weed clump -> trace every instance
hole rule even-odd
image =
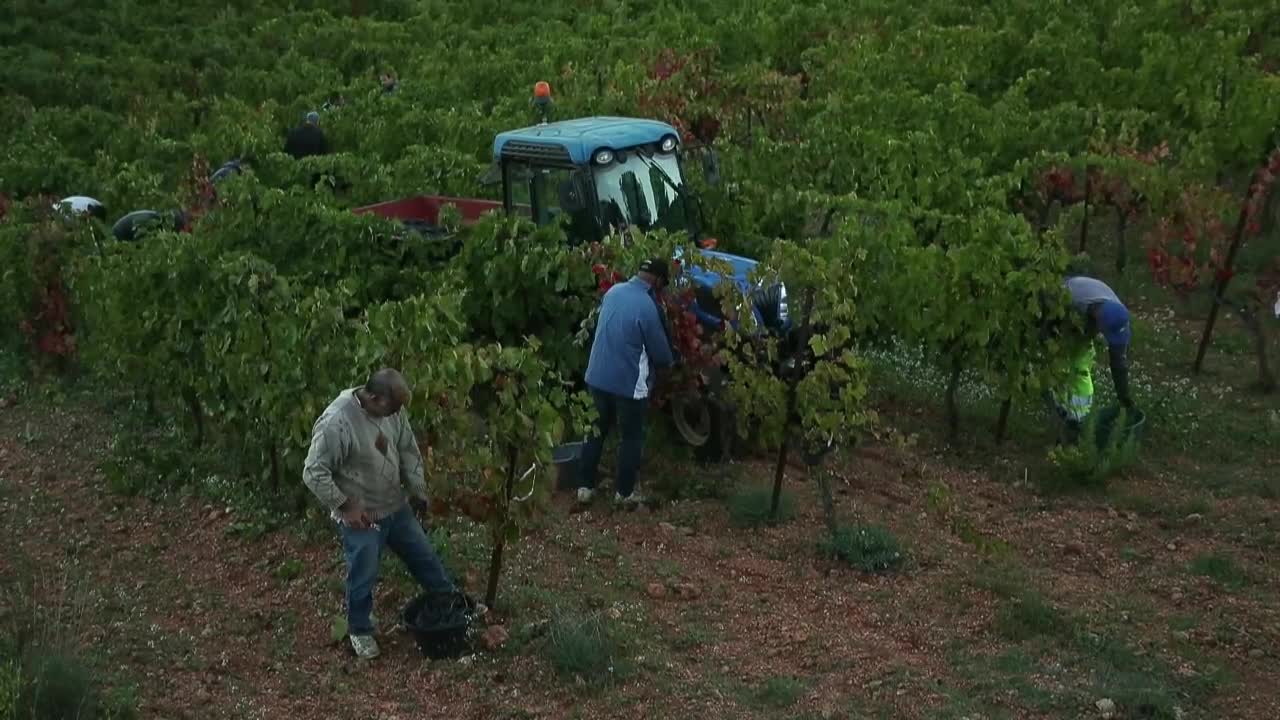
[[[743,528],[759,527],[774,522],[778,524],[788,521],[794,515],[794,497],[785,490],[780,496],[778,512],[776,521],[771,520],[772,488],[760,486],[741,488],[729,499],[729,518],[732,525]]]
[[[620,644],[605,621],[597,614],[582,616],[563,610],[551,623],[545,648],[547,658],[562,677],[576,681],[579,677],[589,685],[597,687],[610,685],[620,679],[625,673]]]
[[[782,709],[790,707],[798,701],[804,690],[803,684],[797,678],[786,676],[778,676],[770,678],[755,691],[754,696],[755,703],[765,708]]]
[[[1051,485],[1060,490],[1103,489],[1109,479],[1135,463],[1138,455],[1138,440],[1135,428],[1144,421],[1141,415],[1135,417],[1128,411],[1121,409],[1118,414],[1096,413],[1090,415],[1081,428],[1077,442],[1053,448],[1047,457],[1052,468]]]
[[[1246,574],[1231,557],[1220,552],[1210,554],[1200,555],[1193,560],[1190,565],[1190,571],[1195,574],[1209,578],[1226,587],[1237,587],[1245,584],[1248,579]]]
[[[903,560],[903,553],[897,538],[886,528],[879,526],[848,525],[838,527],[835,531],[824,543],[824,549],[830,553],[862,571],[870,573],[884,573],[898,568]]]

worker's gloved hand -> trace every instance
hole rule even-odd
[[[414,496],[409,497],[409,503],[412,510],[417,514],[424,514],[429,510],[430,504],[427,499]]]
[[[339,508],[338,512],[344,525],[356,530],[361,530],[368,529],[371,525],[368,514],[363,505],[363,504],[353,498],[349,498],[344,505]]]

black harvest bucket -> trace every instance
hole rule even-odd
[[[413,635],[420,652],[426,657],[434,659],[457,658],[469,650],[468,633],[476,608],[476,601],[460,592],[427,592],[419,595],[405,605],[401,619]]]
[[[576,489],[578,482],[580,462],[585,442],[574,442],[558,446],[553,450],[552,461],[557,469],[557,482],[556,489],[559,491]]]

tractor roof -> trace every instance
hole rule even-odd
[[[678,135],[670,124],[652,120],[599,116],[549,123],[501,133],[496,136],[494,143],[495,160],[504,156],[539,159],[553,164],[562,163],[585,165],[597,150],[607,148],[616,150],[657,142],[667,135]]]

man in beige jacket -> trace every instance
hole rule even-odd
[[[411,395],[408,386],[400,372],[387,368],[375,372],[364,386],[345,390],[328,406],[315,423],[303,474],[304,483],[331,512],[338,524],[347,566],[346,591],[348,628],[353,649],[359,658],[370,659],[379,655],[371,614],[380,555],[387,546],[404,562],[411,575],[428,591],[450,592],[455,589],[410,505],[426,505],[426,490],[422,459],[405,407]]]

